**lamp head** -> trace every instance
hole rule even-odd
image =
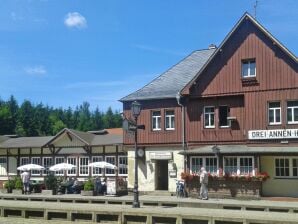
[[[139,102],[135,101],[131,104],[131,111],[133,116],[136,117],[140,115],[141,109],[141,104]]]

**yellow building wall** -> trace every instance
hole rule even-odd
[[[263,196],[275,196],[294,197],[298,197],[298,179],[286,179],[276,178],[275,175],[275,164],[274,156],[261,156],[260,161],[261,166],[261,170],[262,172],[266,171],[270,176],[270,178],[264,182],[263,183],[262,188],[262,192]]]
[[[175,169],[177,175],[174,177],[168,176],[168,192],[176,192],[176,179],[181,179],[180,176],[184,169],[183,156],[179,154],[182,148],[157,148],[151,147],[153,148],[145,148],[145,160],[139,160],[138,167],[138,181],[139,187],[138,185],[140,191],[155,191],[156,180],[155,179],[155,161],[150,159],[150,152],[173,152],[173,161],[168,160],[168,170],[174,171]],[[134,149],[130,148],[128,150],[128,187],[133,189],[134,183],[134,179],[135,171],[134,173],[135,154]]]

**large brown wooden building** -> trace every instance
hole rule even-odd
[[[142,111],[139,118],[139,124],[145,124],[147,129],[139,131],[138,143],[145,149],[145,157],[140,158],[139,175],[140,191],[168,190],[175,191],[175,179],[180,179],[180,173],[185,170],[195,173],[203,166],[211,173],[217,173],[221,170],[232,175],[254,175],[258,172],[265,171],[269,173],[270,179],[263,183],[262,194],[266,196],[298,196],[298,58],[275,38],[257,21],[246,12],[218,47],[212,45],[207,49],[194,52],[147,85],[141,89],[121,99],[126,117],[130,117],[130,104],[137,99],[142,105]],[[127,132],[124,136],[124,145],[128,146],[129,184],[132,186],[134,156],[133,151],[133,140]]]

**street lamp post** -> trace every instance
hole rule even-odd
[[[134,195],[133,208],[139,208],[140,206],[139,198],[138,185],[138,164],[137,143],[137,136],[138,128],[137,121],[141,111],[141,104],[136,101],[134,101],[131,105],[131,111],[133,116],[135,120],[135,124],[136,126],[134,135],[135,139],[135,174],[134,187],[134,191],[133,189]]]

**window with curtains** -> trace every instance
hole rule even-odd
[[[191,173],[199,173],[202,166],[203,167],[204,167],[208,173],[212,174],[216,174],[217,172],[218,166],[217,162],[217,158],[212,156],[208,157],[196,156],[192,156],[190,162],[191,160]]]

